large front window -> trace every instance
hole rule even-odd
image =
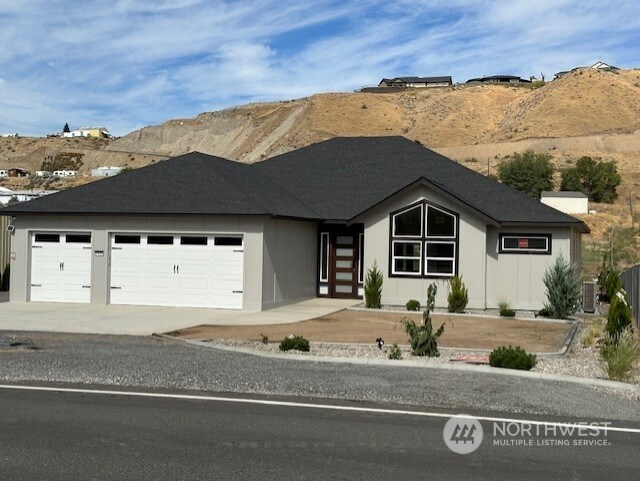
[[[456,275],[458,234],[458,216],[452,213],[423,201],[391,214],[390,270],[391,275],[400,276],[425,277],[448,277]]]

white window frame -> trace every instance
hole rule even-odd
[[[391,268],[392,274],[399,275],[407,276],[422,277],[422,270],[423,248],[422,241],[414,239],[415,240],[406,239],[408,240],[393,240],[391,248]],[[417,256],[395,256],[395,245],[399,243],[404,244],[417,244],[419,248],[420,252]],[[419,260],[419,268],[418,272],[396,271],[395,264],[396,260]]]
[[[433,276],[452,277],[456,275],[456,241],[449,241],[427,240],[425,243],[424,251],[425,263],[425,269],[424,276]],[[449,244],[453,245],[453,257],[431,257],[427,256],[428,249],[427,246],[429,244]],[[428,260],[445,261],[452,261],[452,273],[432,272],[428,272]]]
[[[444,210],[428,204],[424,214],[424,224],[423,229],[425,233],[425,238],[431,238],[429,237],[444,239],[456,239],[457,235],[457,220],[456,216]],[[428,231],[428,212],[432,209],[439,211],[453,219],[453,236],[431,235]]]
[[[328,282],[329,272],[329,248],[330,250],[329,233],[327,232],[321,232],[320,237],[320,261],[319,278],[320,282]],[[322,277],[323,263],[326,264],[326,277]],[[326,238],[326,248],[324,248],[324,241],[325,236]]]
[[[392,237],[397,238],[418,238],[423,237],[424,232],[426,227],[426,211],[423,204],[414,205],[392,215]],[[412,234],[396,235],[396,217],[414,209],[420,209],[420,216],[422,220],[419,234]]]
[[[541,254],[551,254],[551,234],[540,235],[522,234],[523,235],[513,234],[502,234],[500,237],[500,246],[499,253],[520,253],[524,254],[528,253]],[[505,239],[520,239],[524,238],[529,239],[545,239],[545,248],[543,249],[527,247],[528,248],[505,248]]]

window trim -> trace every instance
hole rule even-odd
[[[423,237],[425,233],[426,222],[425,221],[426,212],[424,203],[420,202],[421,203],[414,204],[393,213],[391,215],[392,222],[391,223],[391,233],[393,238],[412,238]],[[421,224],[420,233],[417,235],[410,234],[398,235],[395,234],[396,224],[396,217],[416,208],[420,208],[420,216],[423,221]]]
[[[398,276],[417,277],[422,277],[423,267],[423,242],[419,239],[399,239],[392,241],[391,250],[392,262],[390,272],[394,275]],[[395,246],[397,243],[408,244],[418,244],[420,251],[417,256],[395,256]],[[419,268],[418,272],[395,271],[395,260],[419,260]]]
[[[424,251],[425,265],[424,271],[426,276],[433,276],[452,277],[456,275],[457,243],[452,240],[436,240],[433,239],[425,241],[425,247]],[[427,244],[451,244],[453,247],[453,257],[429,257],[428,254]],[[428,272],[428,260],[433,260],[452,261],[453,273],[432,273]]]
[[[498,254],[517,254],[540,255],[552,255],[552,234],[548,233],[499,233]],[[504,238],[534,238],[538,239],[542,238],[546,240],[546,247],[544,250],[540,249],[522,248],[504,248]]]
[[[459,270],[459,250],[460,214],[427,200],[425,198],[390,213],[389,218],[388,268],[389,277],[402,278],[445,279],[452,277],[458,274]],[[427,243],[450,243],[454,245],[454,258],[437,258],[445,260],[453,260],[453,273],[449,274],[427,272],[427,260],[426,255]],[[414,259],[414,257],[398,256],[394,256],[394,244],[399,241],[402,242],[415,242],[420,244],[421,253],[420,258],[420,272],[414,273],[399,272],[395,270],[395,259],[403,258],[408,259]],[[422,223],[420,236],[394,236],[395,224],[395,216],[418,206],[421,206],[422,213],[421,217]],[[427,217],[429,208],[433,208],[452,216],[454,219],[454,237],[440,236],[427,236]]]

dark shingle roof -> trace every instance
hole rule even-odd
[[[317,214],[260,172],[249,165],[195,152],[174,158],[143,168],[12,206],[5,213],[30,213],[125,214],[208,214],[265,215],[306,218],[318,218]]]
[[[390,83],[396,80],[400,80],[404,82],[424,82],[429,83],[452,82],[452,76],[444,76],[424,77],[410,76],[408,77],[383,78],[381,82]]]
[[[543,204],[505,185],[498,183],[414,142],[402,137],[355,137],[351,138],[336,138],[272,158],[255,165],[257,169],[269,176],[306,204],[312,206],[324,219],[349,220],[422,178],[498,223],[525,223],[580,224],[586,228],[581,221]]]
[[[130,172],[12,206],[0,212],[4,214],[36,213],[107,214],[196,214],[265,215],[283,217],[348,221],[416,182],[424,182],[469,207],[495,224],[541,223],[556,225],[576,225],[588,232],[584,223],[460,165],[445,157],[403,137],[352,137],[331,139],[251,165],[244,164],[200,153],[190,153]]]

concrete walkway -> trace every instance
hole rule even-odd
[[[13,302],[0,302],[0,330],[130,335],[148,335],[167,332],[203,324],[224,325],[258,325],[291,323],[323,316],[343,309],[362,301],[354,300],[317,298],[259,312],[254,311],[146,306],[130,306],[29,302],[25,303]]]

